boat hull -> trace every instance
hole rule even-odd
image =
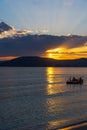
[[[79,82],[80,81],[67,81],[66,84],[83,84],[83,81]]]

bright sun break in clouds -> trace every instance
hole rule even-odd
[[[51,49],[46,51],[46,57],[60,60],[69,60],[83,58],[87,58],[87,46],[82,46],[84,47],[71,48],[73,49],[63,48],[63,47]]]
[[[15,56],[15,55],[19,56],[24,55],[34,55],[41,56],[43,55],[50,58],[58,59],[62,60],[63,59],[72,59],[83,58],[87,58],[87,43],[83,43],[87,41],[83,39],[81,44],[81,39],[77,38],[73,38],[73,35],[76,35],[87,36],[87,29],[86,31],[87,23],[87,0],[17,0],[1,0],[0,3],[0,12],[1,22],[4,21],[10,25],[12,25],[16,28],[9,31],[3,31],[0,35],[1,44],[0,47],[0,53],[2,57],[7,56],[6,59],[10,56]],[[58,44],[53,41],[53,44],[49,39],[51,38],[47,38],[47,40],[42,36],[39,35],[41,34],[50,35],[65,36],[69,36],[72,38],[64,38],[63,42],[60,40],[58,40]],[[26,39],[24,42],[19,40],[18,41],[14,43],[15,38],[15,36],[19,38],[20,37],[30,35],[28,34],[37,35],[37,37],[33,36],[31,40],[27,41]],[[14,39],[11,44],[6,41],[3,45],[2,42],[3,44],[2,40],[5,38],[9,38],[7,37]],[[83,45],[82,47],[79,46]],[[78,45],[79,47],[77,48]]]

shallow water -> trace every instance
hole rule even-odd
[[[58,128],[60,128],[67,125],[81,121],[87,120],[87,68],[59,68],[47,67],[49,68],[41,67],[12,67],[13,68],[7,67],[1,67],[0,70],[0,130],[48,130]],[[75,76],[77,77],[82,76],[84,79],[84,84],[82,85],[66,85],[66,80],[71,76]]]

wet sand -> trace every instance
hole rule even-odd
[[[81,123],[80,123],[73,125],[60,129],[58,130],[87,130],[87,122],[83,122]]]

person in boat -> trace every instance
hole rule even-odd
[[[80,76],[79,81],[79,82],[83,82],[83,80]]]
[[[72,81],[78,81],[78,79],[74,77],[73,76]]]
[[[67,83],[71,84],[69,83],[74,84],[72,83],[77,84],[82,84],[83,83],[83,79],[81,77],[77,79],[78,78],[73,77],[72,79],[70,76],[69,81],[68,79],[66,83],[69,84]]]

